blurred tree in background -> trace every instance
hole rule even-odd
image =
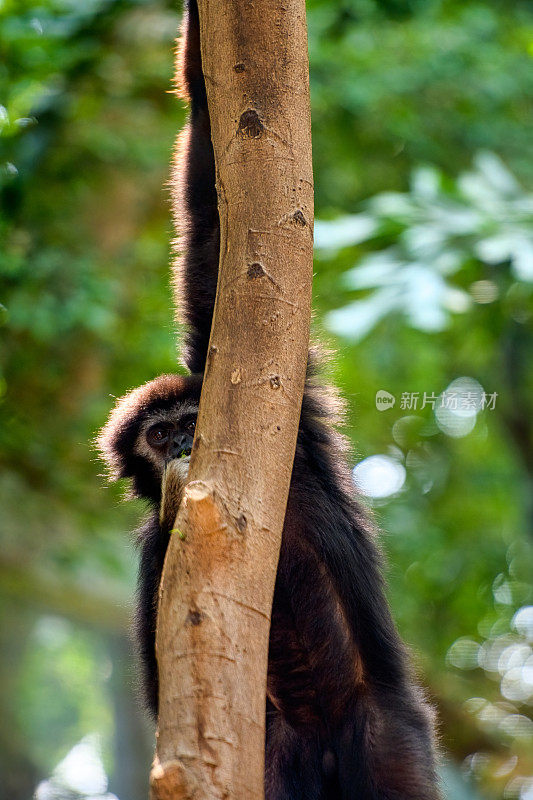
[[[317,224],[316,328],[319,336],[341,350],[329,368],[349,400],[348,431],[356,444],[357,466],[354,474],[384,530],[391,600],[404,637],[416,652],[419,668],[441,714],[448,798],[533,798],[533,598],[531,589],[533,532],[533,347],[532,136],[529,121],[533,91],[533,12],[528,2],[408,0],[308,0]],[[90,443],[117,394],[162,372],[177,369],[168,277],[169,245],[172,235],[165,183],[174,139],[185,114],[171,93],[172,48],[181,9],[164,0],[4,0],[0,4],[0,283],[1,287],[0,564],[0,768],[7,797],[28,800],[39,782],[38,798],[118,797],[127,800],[145,797],[152,734],[139,713],[126,627],[136,564],[128,532],[143,511],[139,504],[120,505],[121,489],[106,489]],[[396,399],[393,407],[375,404],[380,390]]]

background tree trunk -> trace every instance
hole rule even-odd
[[[151,776],[152,798],[228,798],[254,800],[263,797],[265,698],[270,613],[282,529],[294,455],[307,360],[312,269],[313,191],[305,0],[254,0],[199,0],[201,42],[215,154],[221,228],[221,255],[217,299],[188,485],[167,554],[160,597],[157,645],[160,680],[160,711],[156,758]]]

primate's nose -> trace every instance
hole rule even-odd
[[[192,447],[192,437],[186,434],[176,432],[174,435],[170,444],[170,458],[178,458],[184,455],[190,455]]]

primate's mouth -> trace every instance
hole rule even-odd
[[[177,461],[187,460],[191,457],[192,449],[190,448],[184,448],[178,452],[168,456],[165,460],[164,467],[164,471],[166,471],[169,465]]]

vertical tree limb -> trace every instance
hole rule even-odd
[[[199,0],[202,54],[215,154],[221,230],[221,252],[217,299],[188,484],[167,553],[160,594],[157,646],[160,681],[160,710],[156,758],[151,778],[153,800],[187,798],[259,800],[263,795],[265,696],[270,613],[280,542],[294,454],[307,363],[312,267],[313,192],[305,0]]]

